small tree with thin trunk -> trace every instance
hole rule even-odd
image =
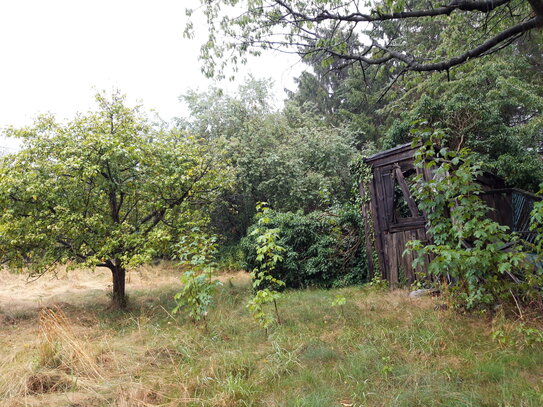
[[[160,256],[167,255],[186,227],[205,218],[206,205],[212,203],[219,188],[227,182],[229,172],[210,144],[171,130],[150,124],[136,108],[126,108],[123,96],[117,93],[108,98],[97,94],[98,111],[79,116],[67,123],[59,124],[50,116],[39,117],[32,127],[8,130],[7,135],[21,138],[24,146],[20,152],[4,157],[0,163],[0,258],[12,267],[40,274],[60,264],[68,264],[72,266],[105,267],[111,270],[113,279],[112,305],[119,308],[126,307],[125,276],[128,269]]]

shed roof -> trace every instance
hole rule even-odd
[[[411,143],[407,143],[407,144],[400,145],[387,150],[385,150],[370,156],[364,159],[365,162],[370,163],[380,159],[392,156],[412,149],[412,145]]]
[[[413,147],[412,143],[407,143],[379,152],[364,159],[364,162],[370,164],[374,167],[379,167],[390,164],[396,161],[408,160],[413,159],[414,151],[418,146]],[[485,171],[477,179],[480,183],[496,188],[506,188],[506,184],[503,178],[495,174]]]
[[[407,143],[378,153],[364,159],[364,162],[374,167],[379,167],[387,165],[396,162],[413,161],[414,153],[417,147],[413,147],[412,143]]]

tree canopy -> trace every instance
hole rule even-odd
[[[222,73],[226,63],[245,62],[247,53],[257,55],[263,50],[270,49],[297,53],[305,57],[316,58],[329,65],[338,60],[344,65],[359,64],[364,68],[374,65],[393,64],[399,73],[410,71],[444,71],[473,59],[494,53],[514,43],[517,39],[543,25],[543,0],[452,0],[448,2],[412,0],[388,0],[373,2],[354,0],[311,0],[307,1],[259,0],[231,0],[211,2],[200,0],[209,26],[209,39],[203,46],[201,55],[204,62],[204,72],[211,76]],[[421,35],[432,40],[421,42],[415,41]],[[191,22],[187,27],[187,34],[191,36],[193,27]],[[191,15],[195,10],[189,9],[186,14]]]
[[[206,92],[191,92],[185,96],[191,117],[179,123],[183,128],[209,140],[223,140],[224,151],[235,170],[235,186],[223,195],[214,217],[216,226],[222,231],[238,238],[242,236],[252,220],[257,202],[268,202],[275,210],[309,212],[326,208],[349,199],[351,188],[351,175],[348,166],[354,155],[353,139],[349,132],[340,127],[331,127],[311,110],[303,111],[298,105],[290,103],[282,110],[278,111],[272,108],[269,83],[261,80],[248,80],[235,95],[226,95],[218,89],[211,89]]]
[[[127,268],[141,264],[161,255],[172,255],[176,242],[183,231],[205,216],[203,209],[211,203],[220,186],[227,184],[228,174],[226,166],[209,144],[204,145],[196,138],[153,125],[135,108],[126,108],[123,95],[115,94],[110,99],[98,94],[98,110],[63,124],[48,116],[40,117],[33,126],[21,129],[10,129],[7,134],[23,139],[23,147],[19,153],[4,157],[0,165],[0,204],[3,210],[0,216],[0,257],[9,261],[10,266],[41,272],[57,264],[67,263],[109,268],[113,275],[113,298],[115,305],[123,307],[125,303],[124,280]]]
[[[440,128],[447,134],[449,146],[455,149],[466,146],[474,150],[487,165],[487,169],[505,178],[509,185],[537,192],[543,179],[543,164],[539,155],[543,142],[541,115],[543,108],[543,84],[541,72],[543,57],[541,50],[540,33],[532,33],[531,37],[522,38],[499,53],[487,58],[469,61],[448,73],[433,72],[421,74],[414,73],[398,78],[396,67],[392,65],[362,67],[357,64],[330,70],[321,66],[317,60],[309,59],[311,72],[304,72],[298,80],[298,90],[291,92],[290,99],[303,106],[316,104],[320,116],[332,126],[345,126],[354,136],[358,147],[365,150],[372,142],[381,150],[412,141],[413,122],[427,121],[434,129]],[[420,30],[406,30],[402,33],[407,44],[418,45],[428,49],[434,40],[431,19],[420,26]]]

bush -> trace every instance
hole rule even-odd
[[[363,248],[362,220],[358,209],[353,205],[348,204],[333,209],[327,212],[314,212],[307,215],[289,212],[285,213],[274,211],[269,212],[269,227],[281,229],[278,244],[286,249],[282,254],[283,261],[276,266],[273,272],[274,277],[285,282],[287,287],[294,288],[302,288],[312,286],[329,288],[364,283],[367,279],[367,267],[365,255]],[[244,269],[253,270],[258,264],[256,259],[257,243],[251,233],[257,227],[254,223],[248,230],[247,236],[241,242],[241,246],[244,256]]]
[[[483,174],[483,163],[477,161],[474,153],[466,147],[456,151],[443,146],[444,135],[440,130],[424,129],[413,133],[426,137],[415,156],[417,167],[431,168],[434,177],[428,181],[418,174],[412,188],[420,210],[426,214],[428,234],[433,237],[430,244],[415,239],[408,243],[408,250],[413,250],[419,254],[413,265],[422,265],[428,257],[432,259],[428,266],[428,272],[438,281],[448,281],[447,290],[456,307],[467,309],[488,308],[507,301],[519,308],[519,303],[541,302],[541,287],[543,275],[530,258],[530,254],[518,235],[512,233],[509,227],[501,225],[489,218],[490,209],[480,196],[483,191],[482,186],[475,180]]]

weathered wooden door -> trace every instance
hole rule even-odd
[[[372,206],[376,235],[376,246],[379,256],[379,261],[383,278],[387,279],[393,286],[401,281],[412,282],[416,279],[415,272],[425,270],[415,270],[412,265],[414,258],[414,254],[405,251],[407,242],[411,240],[427,241],[424,216],[419,212],[417,205],[410,193],[409,178],[417,174],[410,156],[399,161],[390,160],[382,165],[375,165],[373,169],[373,181],[371,185]]]

